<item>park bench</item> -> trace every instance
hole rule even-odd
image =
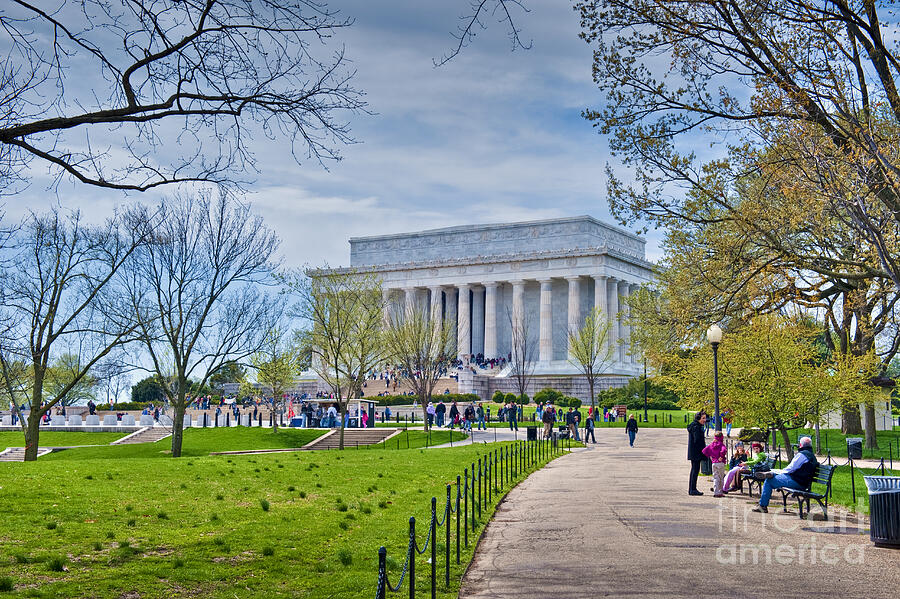
[[[740,492],[743,493],[743,486],[746,481],[747,484],[749,497],[753,497],[752,492],[753,486],[755,483],[761,496],[761,491],[764,478],[755,476],[759,473],[771,470],[775,463],[775,456],[771,455],[767,455],[767,459],[754,467],[749,475],[742,473],[741,475],[741,481]]]
[[[802,490],[787,488],[778,489],[782,494],[784,511],[787,512],[787,501],[789,497],[798,500],[799,514],[800,519],[804,518],[804,501],[806,505],[806,514],[808,515],[810,511],[810,500],[815,499],[819,504],[823,511],[824,519],[828,521],[827,505],[828,507],[828,497],[831,487],[832,479],[836,466],[820,464],[816,467],[813,480],[809,488]],[[824,488],[821,493],[812,491],[812,485],[818,485]]]

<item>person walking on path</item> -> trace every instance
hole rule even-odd
[[[436,422],[436,426],[443,427],[445,423],[446,410],[447,410],[445,403],[441,400],[437,405],[435,409]]]
[[[573,409],[571,406],[565,416],[565,422],[568,428],[570,438],[575,439],[575,419]]]
[[[632,447],[634,446],[634,442],[638,431],[638,427],[637,422],[633,414],[631,414],[626,424],[626,432],[628,436],[630,445]]]
[[[579,429],[581,420],[580,410],[575,410],[573,413],[573,419],[575,440],[580,442],[581,440],[579,433]]]
[[[544,439],[549,439],[551,434],[552,429],[556,419],[555,412],[551,404],[544,408],[542,416],[542,420],[544,427]]]
[[[596,440],[594,434],[595,423],[593,417],[588,417],[585,421],[585,426],[584,439],[585,445],[588,441],[588,438],[590,438],[592,443],[596,444]]]
[[[800,450],[786,468],[778,475],[770,471],[763,474],[766,478],[762,488],[759,505],[751,511],[767,513],[767,507],[773,490],[781,488],[807,489],[813,480],[818,463],[815,455],[812,450],[812,438],[803,436],[798,443]]]
[[[706,446],[705,439],[704,427],[706,423],[706,414],[703,412],[698,412],[695,416],[693,421],[687,426],[688,436],[688,451],[687,458],[691,463],[691,468],[689,478],[689,495],[704,495],[697,488],[697,480],[700,470],[700,464],[704,456],[702,452],[704,447]]]
[[[480,402],[476,410],[477,426],[478,430],[486,430],[485,417],[485,412],[482,404]]]
[[[517,408],[516,403],[510,402],[507,407],[507,415],[509,419],[509,426],[510,430],[518,431],[517,418]]]
[[[460,412],[455,400],[451,405],[448,415],[449,419],[449,426],[451,430],[455,427],[453,426],[458,423]]]
[[[723,481],[725,473],[725,466],[728,450],[724,442],[724,436],[721,430],[715,433],[713,443],[703,448],[702,454],[708,457],[712,461],[713,484],[714,497],[723,497]]]

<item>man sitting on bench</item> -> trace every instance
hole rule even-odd
[[[799,441],[799,450],[790,463],[781,473],[777,474],[771,472],[761,473],[766,477],[762,489],[759,504],[753,511],[767,513],[767,507],[773,490],[780,488],[790,488],[800,490],[808,489],[813,479],[818,463],[812,448],[812,438],[803,436]]]

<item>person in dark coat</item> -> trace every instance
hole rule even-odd
[[[705,434],[706,414],[701,411],[696,414],[693,421],[688,425],[687,429],[689,437],[688,444],[688,453],[687,457],[691,464],[689,483],[689,495],[704,495],[697,488],[697,480],[700,470],[700,466],[703,456],[702,451],[706,445],[705,440]]]

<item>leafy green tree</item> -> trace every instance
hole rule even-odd
[[[141,380],[132,387],[131,396],[131,401],[137,403],[150,403],[161,404],[166,398],[164,387],[158,380],[157,376],[150,376]]]
[[[78,355],[66,353],[59,356],[48,368],[45,375],[45,390],[52,396],[62,395],[64,389],[68,389],[59,403],[65,406],[74,405],[78,403],[83,403],[95,398],[95,392],[98,382],[89,368],[84,368]]]
[[[247,377],[247,369],[242,365],[234,360],[226,362],[209,377],[209,386],[213,388],[219,388],[226,383],[240,383]]]
[[[268,334],[261,350],[251,356],[251,363],[256,374],[256,380],[259,385],[272,399],[273,410],[278,413],[284,409],[284,396],[286,392],[294,383],[300,371],[299,349],[293,343],[293,338],[288,339],[283,331],[274,327]],[[277,433],[277,420],[273,418],[273,431]]]
[[[613,355],[614,351],[609,342],[610,321],[599,307],[595,307],[588,313],[583,324],[579,329],[568,332],[569,352],[569,362],[579,368],[588,382],[591,407],[595,408],[595,395],[594,391],[596,378],[604,372],[614,361]]]
[[[428,314],[424,309],[410,309],[401,314],[394,314],[389,317],[384,335],[384,340],[386,352],[385,359],[391,363],[400,366],[407,374],[407,381],[418,398],[423,414],[423,421],[428,431],[427,405],[431,400],[434,388],[441,375],[449,366],[454,356],[455,330],[448,321],[444,320],[439,313]]]

